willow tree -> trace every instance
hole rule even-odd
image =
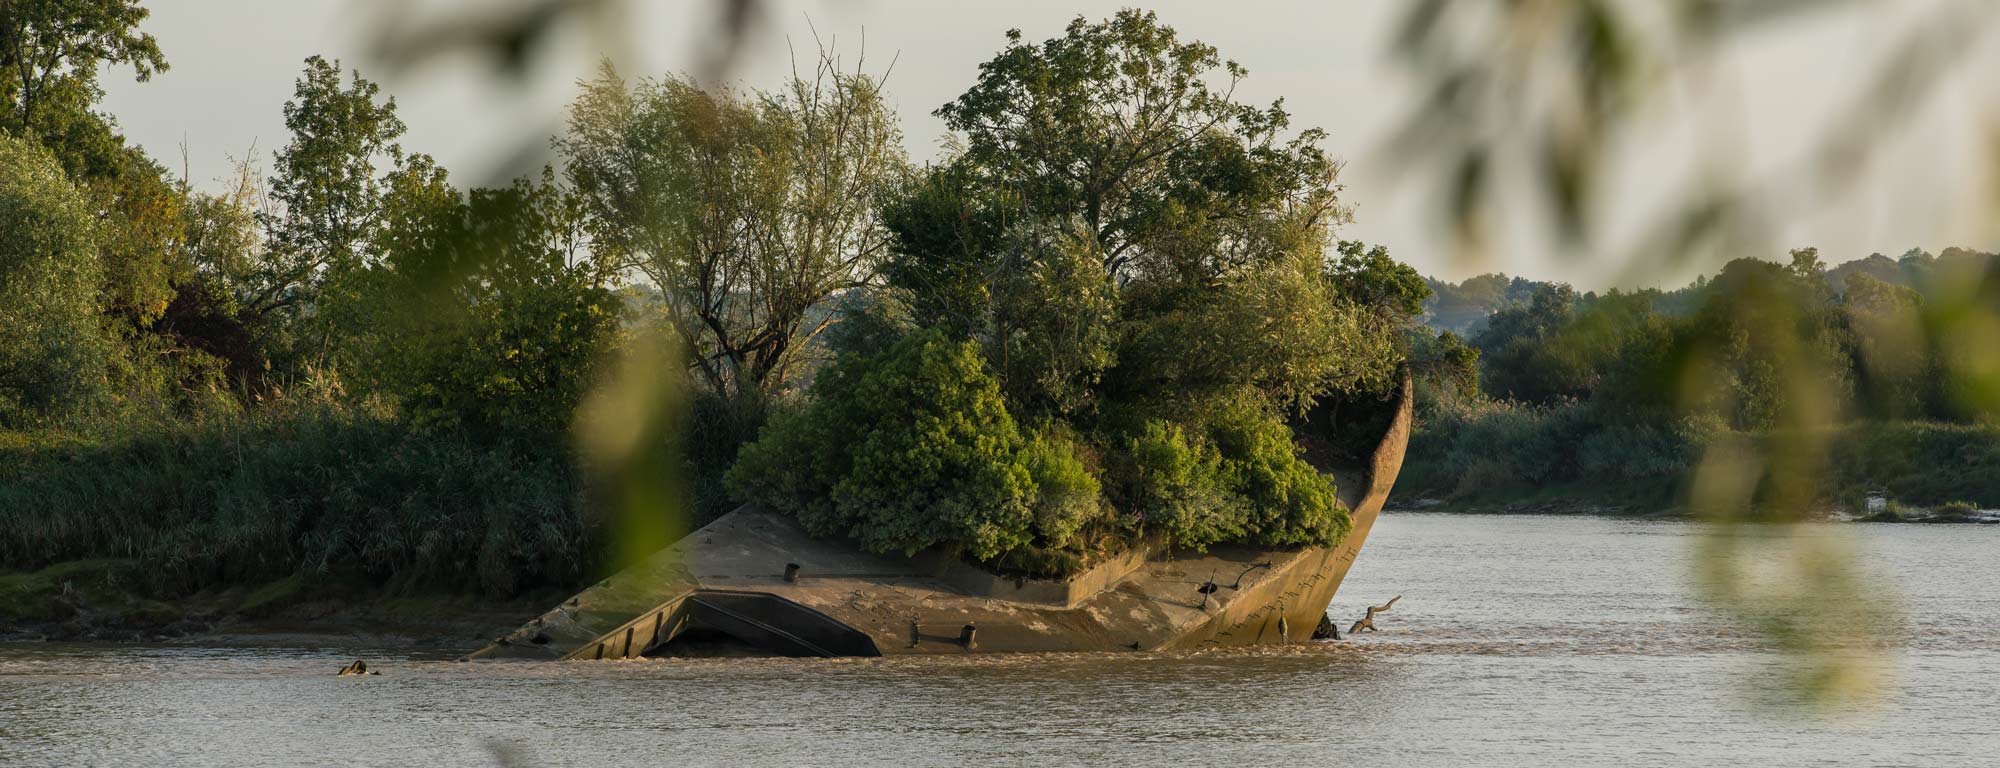
[[[643,275],[661,292],[668,321],[687,348],[691,368],[712,391],[738,401],[778,389],[795,376],[808,343],[835,320],[828,300],[873,282],[887,237],[874,216],[878,197],[901,173],[905,164],[896,117],[883,100],[878,81],[823,56],[810,78],[796,76],[776,91],[707,88],[685,75],[628,83],[607,65],[573,105],[567,135],[558,140],[574,188],[586,203],[594,250]]]

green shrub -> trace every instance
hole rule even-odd
[[[1030,541],[1035,485],[1017,455],[1024,443],[974,342],[950,342],[940,332],[927,330],[909,334],[878,356],[847,355],[819,376],[812,389],[813,401],[802,412],[773,420],[758,441],[744,448],[728,477],[729,488],[741,496],[794,515],[815,536],[853,536],[869,551],[913,553],[936,545],[955,547],[977,560],[989,560]]]
[[[1129,466],[1125,504],[1137,518],[1143,531],[1165,536],[1170,543],[1201,550],[1213,544],[1243,535],[1241,500],[1230,495],[1228,478],[1221,457],[1212,444],[1199,435],[1189,436],[1180,425],[1155,420],[1146,422],[1142,432],[1127,443],[1126,450]]]
[[[1099,480],[1077,455],[1079,447],[1070,436],[1051,428],[1045,428],[1032,435],[1021,451],[1020,460],[1034,484],[1034,533],[1043,547],[1062,549],[1071,547],[1086,524],[1103,518],[1105,512]]]
[[[397,213],[384,236],[394,246],[383,262],[342,276],[328,302],[334,320],[344,326],[349,357],[343,369],[358,390],[386,396],[410,423],[433,432],[466,430],[557,439],[566,429],[617,327],[616,298],[600,281],[592,263],[575,259],[570,250],[580,228],[566,199],[546,171],[541,184],[523,179],[504,189],[475,189],[463,197],[445,181],[443,172],[421,164],[394,177],[387,204]]]
[[[1618,484],[1650,490],[1675,481],[1692,471],[1704,440],[1694,427],[1684,422],[1662,425],[1611,419],[1590,403],[1564,402],[1544,407],[1503,401],[1443,403],[1417,425],[1398,487],[1419,493],[1458,496],[1521,492],[1575,483]]]
[[[1930,519],[1934,522],[1969,522],[1979,519],[1979,510],[1977,505],[1963,501],[1954,501],[1942,505],[1933,511]]]
[[[1231,493],[1243,500],[1237,505],[1246,516],[1237,526],[1244,541],[1263,546],[1333,545],[1343,539],[1353,525],[1347,510],[1339,503],[1332,478],[1301,460],[1290,428],[1275,409],[1261,398],[1247,395],[1230,400],[1212,415],[1209,430],[1223,460]]]

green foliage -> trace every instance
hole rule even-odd
[[[98,230],[87,202],[47,152],[21,141],[0,135],[0,232],[8,233],[0,239],[0,425],[18,425],[87,410],[101,403],[109,348],[99,321],[98,293],[102,273],[95,241]]]
[[[1208,431],[1223,459],[1231,494],[1241,500],[1243,540],[1263,547],[1330,546],[1342,540],[1352,528],[1351,517],[1338,499],[1332,478],[1303,461],[1290,429],[1278,410],[1257,397],[1243,396],[1221,404],[1210,419]]]
[[[257,212],[268,241],[248,280],[242,302],[244,310],[268,321],[277,335],[272,344],[288,352],[291,366],[323,365],[333,345],[334,329],[314,310],[329,289],[337,291],[364,264],[380,234],[389,179],[382,169],[403,164],[402,148],[395,141],[405,132],[392,98],[378,104],[379,86],[354,72],[349,85],[343,85],[341,64],[313,55],[296,84],[295,97],[284,105],[285,122],[292,135],[289,143],[278,152],[268,194],[275,207]]]
[[[1121,500],[1142,529],[1166,537],[1171,543],[1200,550],[1210,545],[1242,535],[1240,509],[1226,492],[1227,480],[1221,458],[1213,445],[1199,434],[1189,435],[1180,425],[1152,419],[1125,446],[1126,467]]]
[[[1206,422],[1197,431],[1169,421],[1149,420],[1128,442],[1121,486],[1122,497],[1147,533],[1161,535],[1176,545],[1202,550],[1214,544],[1239,542],[1265,546],[1330,546],[1340,541],[1352,527],[1348,512],[1338,501],[1332,479],[1302,461],[1288,425],[1271,406],[1254,396],[1242,395],[1209,405]]]
[[[1533,495],[1541,489],[1582,486],[1622,488],[1616,502],[1648,509],[1666,508],[1679,501],[1674,492],[1694,466],[1706,437],[1694,425],[1683,423],[1653,424],[1606,419],[1586,404],[1570,403],[1542,406],[1508,402],[1448,402],[1433,410],[1413,437],[1398,486],[1416,494],[1475,499]]]
[[[1340,257],[1329,266],[1329,275],[1338,294],[1349,302],[1375,310],[1379,314],[1399,322],[1406,322],[1423,314],[1424,304],[1432,295],[1431,288],[1415,269],[1392,259],[1387,248],[1379,245],[1371,247],[1359,241],[1341,241],[1336,249]]]
[[[986,336],[988,356],[1014,411],[1026,414],[1066,417],[1087,412],[1094,404],[1097,386],[1115,360],[1113,349],[1117,292],[1102,270],[1095,239],[1081,225],[1038,229],[1019,227],[1013,232],[992,290],[992,315]]]
[[[1548,340],[1562,330],[1570,320],[1576,300],[1575,292],[1567,285],[1540,286],[1528,304],[1499,310],[1489,318],[1486,329],[1473,339],[1485,364],[1483,382],[1489,393],[1505,398],[1544,403],[1589,393],[1573,376],[1580,372],[1572,367],[1559,365],[1545,354]]]
[[[1386,388],[1403,356],[1395,325],[1370,309],[1341,300],[1313,258],[1303,256],[1272,263],[1201,288],[1139,283],[1128,285],[1124,293],[1126,319],[1117,353],[1119,365],[1106,376],[1110,395],[1143,408],[1170,410],[1253,386],[1282,405],[1300,407],[1334,391],[1379,391]]]
[[[157,588],[179,590],[265,581],[293,574],[362,576],[374,583],[403,588],[476,590],[503,595],[528,587],[579,584],[594,576],[602,559],[600,532],[583,511],[581,487],[557,443],[483,440],[461,435],[415,436],[391,420],[326,405],[298,403],[237,417],[140,428],[133,424],[100,438],[74,439],[55,433],[0,440],[0,568],[32,569],[67,560],[106,556],[139,559]]]
[[[1317,145],[1324,134],[1311,129],[1285,140],[1290,118],[1277,102],[1264,109],[1234,102],[1230,92],[1247,73],[1206,44],[1183,40],[1152,13],[1128,9],[1103,22],[1073,21],[1063,35],[1038,45],[1022,42],[1019,30],[1009,31],[1007,47],[981,67],[978,82],[936,114],[965,138],[963,159],[981,185],[1013,191],[1024,218],[1080,217],[1099,239],[1108,272],[1178,278],[1213,277],[1240,265],[1289,251],[1300,236],[1311,238],[1315,227],[1346,215],[1336,204],[1332,162]],[[1213,80],[1227,80],[1229,88],[1210,87]]]
[[[831,58],[822,58],[813,81],[795,77],[780,91],[743,93],[706,87],[687,76],[628,83],[607,67],[571,107],[567,134],[559,140],[570,180],[587,212],[593,248],[610,263],[639,270],[662,292],[664,313],[702,384],[735,399],[776,393],[801,373],[813,339],[833,322],[822,305],[871,281],[886,237],[875,216],[877,197],[904,169],[899,128],[874,79],[840,70]]]
[[[1019,459],[1035,488],[1033,500],[1035,538],[1042,547],[1057,550],[1068,549],[1084,543],[1077,538],[1086,526],[1104,519],[1107,511],[1098,477],[1078,454],[1082,447],[1071,437],[1054,428],[1045,428],[1032,433],[1020,452]]]
[[[745,500],[729,488],[726,481],[727,472],[736,462],[742,448],[757,438],[759,432],[775,413],[785,412],[792,407],[790,403],[765,399],[730,399],[713,392],[696,392],[688,399],[686,417],[676,423],[681,425],[674,448],[685,464],[683,475],[688,483],[691,508],[690,530],[706,524],[736,509]]]
[[[1895,499],[1922,505],[1936,505],[1959,499],[2000,507],[2000,429],[1990,425],[1948,424],[1933,422],[1887,421],[1853,425],[1842,430],[1829,443],[1827,474],[1836,492],[1847,493],[1876,489]]]
[[[882,204],[881,216],[892,242],[882,264],[881,274],[908,306],[913,324],[943,329],[955,335],[970,335],[984,328],[991,313],[990,277],[996,269],[995,256],[1002,253],[1010,215],[1006,208],[1011,195],[979,185],[975,166],[959,161],[927,169],[895,190]]]
[[[975,343],[950,341],[937,331],[914,332],[874,359],[849,354],[820,374],[812,389],[813,401],[802,412],[773,420],[760,440],[744,448],[728,482],[739,495],[795,515],[816,536],[851,536],[871,551],[913,553],[936,545],[960,548],[974,559],[989,560],[1030,541],[1035,485],[1018,458],[1023,442]]]
[[[130,65],[141,82],[169,67],[154,38],[136,29],[150,13],[136,0],[12,0],[0,6],[0,84],[0,96],[11,108],[16,126],[40,126],[40,118],[49,112],[50,98],[71,93],[87,94],[87,101],[95,101],[98,92],[97,73],[103,64]]]
[[[1427,415],[1440,403],[1461,401],[1480,396],[1480,352],[1451,331],[1432,332],[1426,327],[1409,331],[1409,359],[1417,390],[1417,408]]]
[[[381,247],[387,257],[352,276],[351,305],[335,304],[328,311],[353,316],[351,383],[363,392],[386,394],[410,422],[426,430],[473,430],[554,438],[565,430],[592,377],[592,367],[604,354],[616,329],[615,296],[596,281],[601,271],[580,253],[581,219],[577,204],[554,186],[552,171],[538,184],[523,179],[507,189],[476,189],[463,200],[427,158],[416,157],[389,182]]]

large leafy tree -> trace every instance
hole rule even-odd
[[[97,76],[101,64],[129,64],[142,82],[169,67],[153,36],[138,31],[138,26],[150,13],[136,0],[0,0],[0,95],[10,108],[12,125],[26,133],[61,126],[61,121],[45,122],[51,113],[61,113],[50,102],[95,103],[98,93]]]
[[[1007,47],[980,68],[979,82],[936,114],[964,138],[963,160],[982,182],[1004,192],[1018,216],[1079,216],[1099,239],[1105,269],[1121,278],[1144,274],[1209,277],[1283,251],[1348,214],[1337,202],[1334,164],[1317,145],[1324,135],[1316,129],[1291,134],[1281,101],[1262,107],[1236,102],[1232,93],[1247,71],[1199,41],[1185,41],[1148,11],[1126,10],[1103,22],[1073,21],[1063,35],[1038,45],[1023,42],[1019,30],[1009,31]]]
[[[905,164],[897,123],[873,78],[837,69],[832,59],[823,59],[811,79],[797,77],[775,92],[709,89],[684,76],[628,83],[607,67],[600,78],[588,84],[572,109],[568,134],[560,140],[570,179],[590,214],[593,248],[646,276],[662,293],[669,322],[689,351],[692,369],[713,392],[739,400],[777,389],[791,379],[809,342],[836,319],[825,304],[838,294],[872,284],[886,238],[875,217],[876,198],[900,174]]]
[[[1172,407],[1251,386],[1298,406],[1336,387],[1378,387],[1394,369],[1396,322],[1379,321],[1387,314],[1413,315],[1415,310],[1398,292],[1422,287],[1361,262],[1348,272],[1330,270],[1331,230],[1349,214],[1338,202],[1337,166],[1319,146],[1320,130],[1293,131],[1281,102],[1259,107],[1238,102],[1232,93],[1247,72],[1204,43],[1182,40],[1151,13],[1128,10],[1100,23],[1076,19],[1061,36],[1036,45],[1010,31],[1006,48],[982,67],[978,83],[936,113],[962,135],[962,150],[884,209],[896,246],[885,273],[910,303],[916,323],[957,330],[985,341],[989,354],[1005,355],[1014,348],[1060,346],[1021,340],[1020,313],[1000,304],[1023,271],[1047,273],[1047,265],[1023,261],[1017,232],[1074,226],[1085,234],[1097,266],[1095,282],[1114,288],[1107,353],[1048,358],[1071,369],[1028,371],[1036,380],[1088,382],[1095,390],[1087,400],[1115,399],[1139,408]],[[1014,362],[1003,358],[995,363],[1016,394]],[[1059,335],[1094,339],[1071,328],[1050,328]],[[1390,292],[1380,295],[1349,291],[1353,286]]]
[[[179,220],[183,194],[164,169],[138,149],[127,146],[111,118],[95,110],[102,93],[98,78],[104,65],[129,65],[142,82],[169,66],[154,38],[138,29],[149,13],[134,0],[0,0],[0,98],[8,112],[0,124],[8,132],[47,147],[92,201],[104,221],[100,238],[104,308],[143,327],[159,318],[188,272],[179,252]]]
[[[292,99],[284,105],[285,122],[292,135],[288,144],[277,153],[268,192],[273,208],[259,213],[267,237],[262,260],[251,276],[244,303],[246,311],[267,319],[285,320],[309,316],[330,282],[362,264],[379,234],[388,170],[404,162],[397,140],[406,129],[396,114],[394,99],[378,101],[380,87],[355,73],[343,84],[341,64],[316,56],[308,58]],[[324,327],[297,341],[324,342]]]

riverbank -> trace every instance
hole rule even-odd
[[[515,627],[568,595],[568,590],[541,589],[506,598],[464,593],[391,593],[362,583],[294,576],[259,584],[209,589],[185,595],[161,595],[147,582],[145,569],[137,560],[97,559],[62,562],[33,572],[0,573],[0,641],[83,640],[127,642],[197,642],[208,645],[288,643],[297,644],[361,644],[459,650],[474,647]]]
[[[1806,465],[1819,495],[1816,503],[1830,518],[1870,516],[1888,502],[1909,510],[1941,510],[1957,504],[1984,510],[2000,506],[2000,427],[1913,421],[1856,422],[1804,438],[1786,433],[1714,433],[1688,428],[1665,429],[1597,422],[1581,405],[1539,409],[1497,404],[1422,416],[1398,484],[1399,498],[1436,500],[1430,507],[1453,512],[1655,515],[1684,514],[1688,486],[1708,447],[1722,438],[1753,446],[1759,456],[1776,456],[1796,445],[1814,446],[1820,457]],[[1759,480],[1758,499],[1774,479],[1767,474]]]

